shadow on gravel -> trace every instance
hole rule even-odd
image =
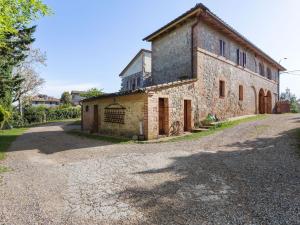
[[[18,141],[13,143],[11,147],[9,148],[8,152],[31,150],[38,149],[40,153],[47,154],[51,154],[63,151],[74,150],[78,149],[98,147],[112,145],[112,143],[99,141],[100,140],[94,140],[88,139],[84,137],[80,137],[66,134],[64,130],[53,130],[52,132],[50,127],[50,131],[37,131],[25,133],[17,139]],[[62,123],[52,123],[48,124],[42,127],[48,127],[62,125]]]
[[[295,155],[296,146],[294,137],[296,129],[281,133],[277,138],[260,138],[242,143],[235,143],[230,145],[233,149],[237,148],[241,150],[229,152],[221,151],[214,153],[203,152],[185,157],[179,157],[173,158],[174,162],[166,168],[156,170],[142,171],[138,174],[145,176],[145,179],[152,179],[159,174],[163,177],[174,177],[167,181],[151,188],[147,186],[138,188],[129,188],[120,193],[121,200],[144,214],[144,221],[138,224],[158,224],[162,225],[177,224],[278,224],[299,224],[300,212],[300,159]]]

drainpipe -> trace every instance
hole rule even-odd
[[[280,70],[278,70],[278,101],[280,101]]]
[[[192,24],[191,29],[191,61],[192,59],[191,66],[191,73],[193,78],[197,78],[197,70],[195,68],[195,57],[194,52],[195,54],[194,49],[194,29],[198,24],[200,20],[200,14],[201,10],[197,15],[196,18],[197,16],[197,20],[196,22]],[[194,73],[195,71],[195,75]]]

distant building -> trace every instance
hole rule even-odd
[[[122,81],[121,87],[121,91],[129,91],[137,89],[144,87],[149,86],[152,84],[151,73],[151,51],[145,49],[141,49],[137,54],[124,69],[119,76],[121,77]]]
[[[72,100],[72,104],[76,106],[79,105],[80,101],[84,99],[86,99],[80,95],[87,93],[83,91],[73,91],[71,92]]]
[[[35,96],[31,99],[31,105],[34,106],[39,106],[54,107],[60,105],[60,99],[57,99],[53,97],[50,97],[46,95],[40,95],[42,94]]]

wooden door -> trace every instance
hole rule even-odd
[[[165,103],[163,98],[159,98],[159,135],[163,135],[166,134],[165,129],[165,124],[166,114],[165,116],[166,112],[165,107]]]
[[[191,100],[184,100],[184,131],[190,131],[191,129]]]
[[[94,133],[98,133],[99,131],[98,127],[99,123],[98,107],[98,105],[94,105],[94,112],[93,119],[94,117],[93,126],[93,131]]]

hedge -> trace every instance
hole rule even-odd
[[[13,127],[20,127],[27,126],[31,124],[41,123],[59,120],[70,119],[75,119],[80,118],[81,114],[81,108],[79,107],[62,107],[48,108],[41,106],[39,107],[28,107],[24,108],[23,119],[18,112],[14,112],[11,119],[11,122],[10,122]]]

